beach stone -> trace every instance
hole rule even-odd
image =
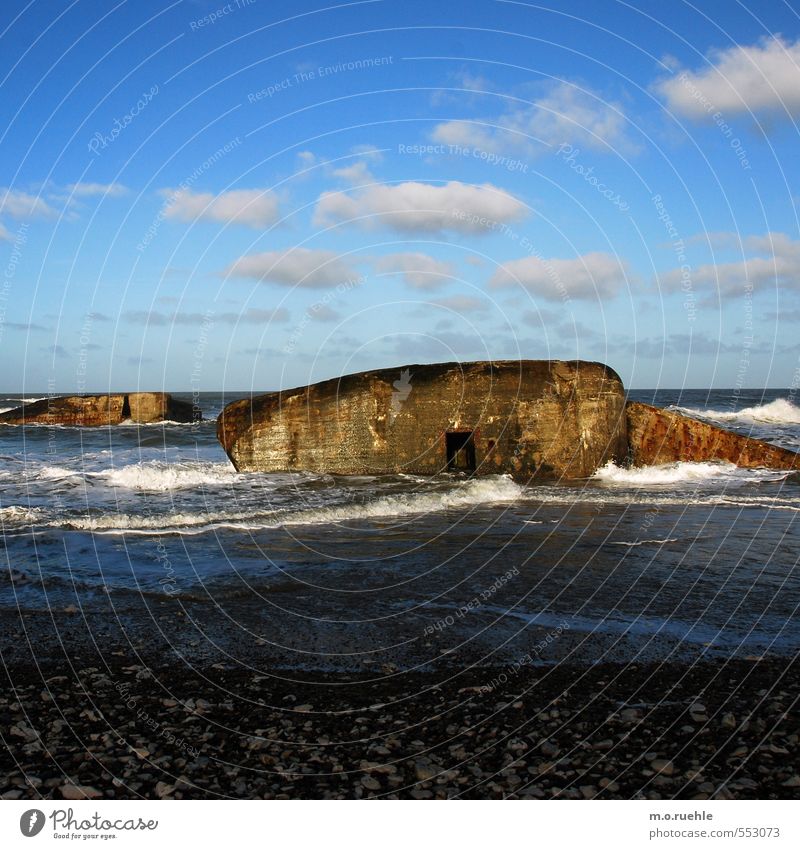
[[[361,779],[361,784],[367,789],[373,791],[377,791],[381,789],[381,785],[379,781],[374,778],[370,776],[363,776]]]
[[[420,762],[415,763],[415,773],[417,781],[426,781],[431,780],[436,777],[440,770],[428,763]]]
[[[61,786],[60,791],[64,799],[69,800],[93,799],[102,797],[102,792],[91,786],[78,785],[69,783]]]
[[[547,757],[554,757],[560,752],[560,748],[549,740],[545,740],[540,746],[539,748],[543,755]]]
[[[674,774],[675,769],[672,761],[665,759],[656,759],[651,761],[649,765],[652,770],[664,776],[670,776]]]
[[[800,775],[794,775],[782,782],[782,786],[787,787],[800,787]]]
[[[619,712],[619,717],[623,722],[630,723],[637,723],[642,717],[642,712],[636,708],[626,708]]]
[[[426,789],[415,789],[410,791],[410,795],[415,799],[420,800],[426,799],[430,799],[434,796],[431,791]]]

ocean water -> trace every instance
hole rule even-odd
[[[0,518],[4,556],[0,568],[0,610],[50,616],[55,624],[112,620],[143,631],[158,629],[181,652],[203,653],[205,646],[238,663],[259,649],[277,666],[329,669],[422,667],[434,663],[540,663],[793,654],[800,650],[800,474],[739,468],[725,463],[684,463],[632,471],[608,465],[586,482],[523,487],[506,477],[335,476],[311,474],[236,474],[215,438],[216,414],[235,396],[207,393],[199,400],[207,420],[197,425],[170,424],[92,429],[0,426]],[[787,390],[741,391],[630,392],[633,398],[680,411],[800,451],[800,408]],[[18,405],[21,395],[0,396],[0,409]],[[178,611],[166,627],[153,611]]]

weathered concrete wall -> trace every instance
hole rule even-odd
[[[128,420],[138,423],[149,423],[167,420],[183,422],[190,422],[199,419],[200,413],[195,411],[191,403],[174,399],[169,393],[153,392],[139,392],[101,395],[67,396],[48,398],[0,414],[0,424],[58,424],[74,426],[108,426]]]
[[[517,479],[586,477],[610,459],[623,460],[627,454],[623,385],[616,373],[602,364],[576,361],[503,361],[420,365],[355,374],[309,386],[238,401],[226,406],[218,421],[218,437],[238,471],[307,470],[337,474],[436,473],[447,468],[446,433],[472,431],[477,474],[512,473]]]
[[[724,460],[746,468],[800,469],[800,454],[752,438],[746,437],[676,413],[636,402],[629,402],[627,406],[628,432],[631,460],[635,466],[653,465],[681,461],[695,461]]]

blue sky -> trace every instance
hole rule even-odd
[[[158,2],[37,2],[9,3],[0,45],[4,121],[0,135],[0,340],[7,390],[68,392],[134,388],[270,390],[364,369],[418,362],[512,358],[583,358],[607,362],[633,387],[788,387],[800,385],[800,231],[797,214],[800,98],[800,10],[797,3],[577,2],[547,6],[489,0],[442,4],[383,0],[335,5],[257,0]]]

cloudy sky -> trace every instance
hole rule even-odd
[[[525,2],[384,0],[335,4],[257,0],[141,0],[125,2],[10,0],[0,36],[3,114],[0,141],[0,343],[5,374],[0,391],[64,392],[135,388],[269,390],[365,369],[419,362],[512,358],[583,358],[607,362],[633,387],[791,387],[800,384],[800,231],[799,223],[800,3],[706,0],[697,3],[599,0],[533,6]]]

